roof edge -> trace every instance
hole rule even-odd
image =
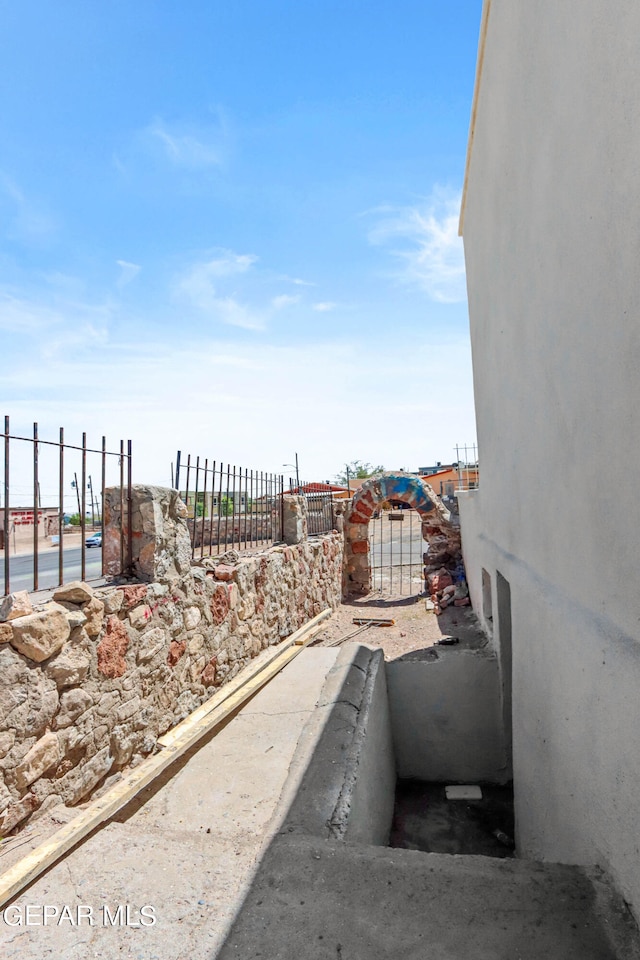
[[[476,122],[478,101],[482,74],[489,18],[492,0],[483,0],[483,6],[479,38],[475,80],[467,147],[464,179],[459,221],[458,235],[462,238],[463,234],[469,172],[473,146]]]

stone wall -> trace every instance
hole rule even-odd
[[[78,582],[56,590],[52,600],[32,608],[28,594],[11,595],[0,608],[0,834],[5,834],[33,814],[61,802],[71,806],[84,798],[108,775],[154,751],[157,738],[191,712],[266,647],[279,642],[327,606],[334,608],[340,603],[343,543],[337,532],[242,558],[232,552],[191,565],[184,508],[174,491],[135,486],[132,507],[134,530],[134,566],[141,582],[95,588]],[[106,527],[105,538],[119,553],[119,539]],[[109,499],[119,505],[119,493]]]

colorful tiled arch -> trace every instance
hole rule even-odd
[[[387,472],[366,480],[355,494],[346,518],[345,539],[344,594],[366,594],[370,591],[371,575],[368,546],[368,524],[374,512],[385,502],[404,502],[422,516],[424,531],[426,523],[448,523],[450,519],[449,513],[427,482],[423,478],[402,473]]]
[[[405,503],[423,515],[432,513],[436,508],[435,494],[425,481],[417,476],[388,472],[366,480],[354,495],[351,511],[347,522],[367,524],[373,513],[383,502],[400,501]]]

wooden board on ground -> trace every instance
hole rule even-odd
[[[0,907],[12,900],[23,888],[59,859],[99,825],[107,821],[176,760],[250,698],[303,650],[313,637],[321,622],[332,613],[327,609],[279,645],[277,653],[257,671],[236,684],[236,688],[221,699],[216,694],[163,738],[163,749],[129,772],[103,796],[95,800],[76,817],[0,876]],[[209,708],[203,715],[202,708]]]
[[[162,747],[171,746],[181,736],[183,731],[201,719],[207,716],[255,676],[259,676],[267,666],[275,661],[288,649],[294,645],[304,645],[322,629],[321,625],[332,613],[331,609],[327,608],[275,647],[272,654],[255,667],[247,671],[243,671],[218,691],[208,700],[194,711],[184,720],[158,739],[158,744]]]

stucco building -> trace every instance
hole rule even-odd
[[[460,497],[464,553],[473,602],[501,653],[506,721],[513,720],[513,763],[519,855],[573,863],[598,863],[609,872],[636,914],[640,918],[640,598],[637,586],[640,520],[638,427],[640,422],[640,6],[636,0],[485,0],[461,222],[467,270],[478,439],[483,468],[479,488]],[[615,490],[601,482],[603,464],[620,464]],[[562,489],[552,495],[541,477],[563,476]]]

